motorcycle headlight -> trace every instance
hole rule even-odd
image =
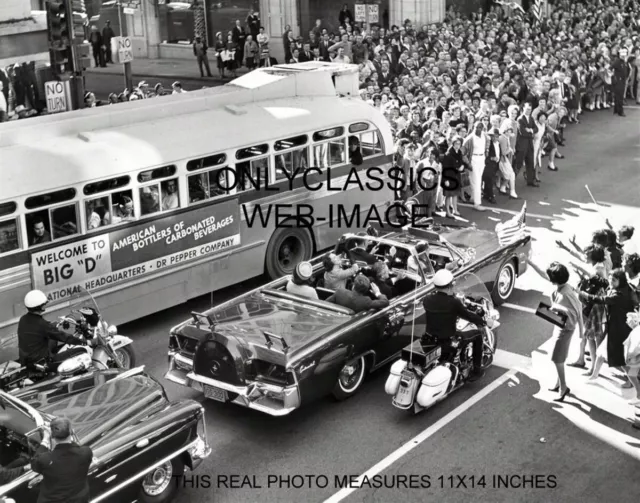
[[[107,330],[108,335],[110,336],[114,336],[118,334],[118,331],[116,326],[114,325],[110,325]]]

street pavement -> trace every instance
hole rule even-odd
[[[588,384],[579,369],[568,369],[568,381],[573,393],[563,405],[551,401],[556,396],[547,391],[554,378],[548,341],[553,327],[532,314],[538,303],[551,288],[531,270],[519,279],[511,301],[500,309],[502,317],[495,364],[481,381],[470,384],[428,411],[413,416],[394,408],[384,390],[386,368],[370,377],[359,394],[343,403],[328,398],[279,419],[239,407],[204,401],[209,437],[213,453],[195,474],[211,476],[209,488],[205,479],[194,479],[177,495],[176,503],[287,502],[370,502],[413,501],[541,503],[556,502],[636,502],[639,491],[640,432],[631,428],[633,409],[626,400],[632,395],[619,389],[620,380],[607,371],[595,384]],[[525,187],[520,177],[518,191],[528,202],[528,224],[534,239],[533,258],[543,266],[556,259],[567,261],[569,256],[555,248],[555,240],[576,235],[579,243],[586,244],[592,231],[602,227],[607,216],[615,227],[640,223],[640,109],[627,107],[627,118],[613,117],[610,111],[586,113],[580,125],[569,128],[567,146],[557,174],[544,170],[540,189]],[[153,376],[162,377],[166,369],[166,347],[169,328],[189,317],[190,310],[204,310],[261,283],[257,279],[119,327],[122,333],[132,337],[140,361]],[[480,228],[490,229],[519,211],[523,203],[502,198],[496,210],[479,213],[462,207],[463,218],[476,222]],[[170,398],[202,398],[194,392],[165,381]],[[384,476],[382,488],[360,488],[363,474]],[[341,489],[335,477],[351,476],[351,488]],[[593,205],[584,185],[588,185],[600,205]],[[430,486],[416,489],[406,485],[428,481]],[[534,476],[538,487],[530,487]]]
[[[215,59],[211,59],[211,69],[214,77],[201,77],[195,60],[149,59],[136,59],[131,63],[133,87],[135,87],[143,80],[147,82],[152,90],[157,83],[162,83],[166,91],[171,91],[172,84],[179,80],[186,91],[191,91],[207,87],[214,87],[230,81],[232,79],[221,79],[218,75]],[[110,64],[103,68],[92,68],[85,71],[85,90],[93,92],[98,100],[106,101],[110,93],[120,94],[126,86],[124,78],[124,69],[122,64]],[[241,68],[237,71],[238,75],[246,73],[246,69]]]

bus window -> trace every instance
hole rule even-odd
[[[172,179],[163,181],[159,183],[154,183],[140,188],[139,191],[141,210],[141,216],[149,215],[161,211],[165,211],[179,208],[178,181],[177,177]],[[148,180],[151,175],[150,172],[140,173],[139,179]]]
[[[69,188],[53,192],[29,197],[25,201],[25,207],[30,210],[45,206],[52,205],[73,199],[77,193],[74,188]]]
[[[346,157],[345,138],[341,138],[320,144],[318,144],[313,146],[313,166],[320,168],[332,167],[347,163],[346,162]]]
[[[301,135],[299,136],[290,138],[283,140],[276,141],[274,144],[274,150],[279,151],[287,150],[295,147],[299,147],[306,144],[308,140],[308,135]]]
[[[193,171],[200,170],[206,168],[223,165],[226,161],[226,154],[217,154],[197,159],[188,161],[186,167],[187,171]]]
[[[14,202],[6,202],[8,203],[4,203],[0,204],[0,217],[2,217],[10,215],[15,212],[17,208],[17,204]]]
[[[110,224],[110,214],[109,210],[110,206],[109,196],[105,196],[90,200],[85,202],[87,230],[90,231]]]
[[[379,137],[377,131],[371,131],[360,134],[360,143],[362,156],[365,158],[380,154],[382,153],[382,149]]]
[[[188,178],[189,204],[191,204],[206,200],[215,197],[228,194],[233,185],[233,181],[228,181],[229,169],[225,168],[216,169],[203,173],[193,175]]]
[[[127,190],[125,191],[117,192],[110,195],[111,201],[111,210],[110,223],[115,224],[128,221],[131,221],[135,219],[135,211],[133,199],[133,194],[132,190]]]
[[[123,187],[129,184],[130,180],[130,176],[122,176],[116,178],[90,183],[84,186],[83,191],[85,195],[93,195],[98,193],[107,191],[112,190]]]
[[[167,166],[141,172],[138,176],[138,180],[140,183],[144,183],[163,178],[166,178],[175,175],[176,171],[176,167],[173,165],[169,165],[171,166]]]
[[[238,190],[243,190],[260,189],[264,188],[267,181],[270,166],[268,157],[264,157],[259,159],[254,159],[250,161],[238,162],[236,165],[236,175],[238,178]]]
[[[349,133],[357,133],[363,131],[365,131],[369,129],[369,124],[365,122],[358,122],[360,123],[355,123],[350,125],[349,128]]]
[[[276,180],[281,180],[288,177],[284,174],[288,172],[289,176],[297,169],[299,174],[308,168],[308,152],[306,146],[305,148],[297,149],[281,154],[275,155],[275,164],[276,168],[275,173]]]
[[[27,215],[27,228],[30,247],[48,242],[77,234],[79,230],[76,204],[71,204],[60,207],[37,211]]]
[[[161,182],[161,194],[162,198],[161,203],[161,207],[162,211],[165,211],[179,208],[178,180],[177,178],[172,179]]]
[[[0,254],[9,252],[21,249],[18,228],[18,221],[17,217],[12,219],[3,221],[0,222]]]

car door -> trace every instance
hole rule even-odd
[[[188,443],[190,432],[186,424],[170,423],[158,428],[142,427],[138,432],[130,431],[126,434],[113,439],[96,450],[97,456],[89,472],[92,501],[101,497],[101,503],[123,503],[135,500],[143,477],[138,478],[123,488],[123,484]]]

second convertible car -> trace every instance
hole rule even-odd
[[[322,286],[323,269],[320,258],[314,260],[314,283],[320,300],[313,300],[286,292],[287,277],[279,279],[203,313],[192,313],[193,318],[171,329],[169,345],[169,369],[165,377],[171,381],[203,391],[205,397],[224,402],[231,402],[275,416],[285,415],[320,396],[332,394],[339,400],[355,394],[363,383],[366,374],[399,357],[402,349],[409,343],[412,331],[419,336],[426,329],[422,300],[432,289],[431,279],[438,268],[448,267],[456,277],[471,272],[485,283],[496,304],[504,302],[513,291],[516,278],[525,271],[530,248],[530,236],[525,236],[506,246],[501,246],[495,233],[467,227],[432,227],[428,229],[406,228],[381,236],[345,234],[333,250],[349,264],[367,256],[367,263],[361,262],[365,275],[372,261],[384,260],[393,274],[401,276],[396,295],[386,309],[358,313],[326,301],[334,292]]]
[[[194,470],[211,452],[207,441],[203,407],[193,400],[169,402],[163,387],[140,368],[123,371],[111,369],[64,379],[55,379],[40,383],[23,390],[16,389],[9,393],[0,391],[0,465],[6,468],[26,464],[41,444],[45,432],[50,432],[50,421],[56,417],[66,417],[72,422],[75,442],[92,447],[94,457],[89,473],[91,503],[128,503],[170,503],[178,489],[180,479],[186,469]],[[5,496],[19,503],[36,503],[42,477],[30,469],[19,477],[0,487],[0,502]]]

